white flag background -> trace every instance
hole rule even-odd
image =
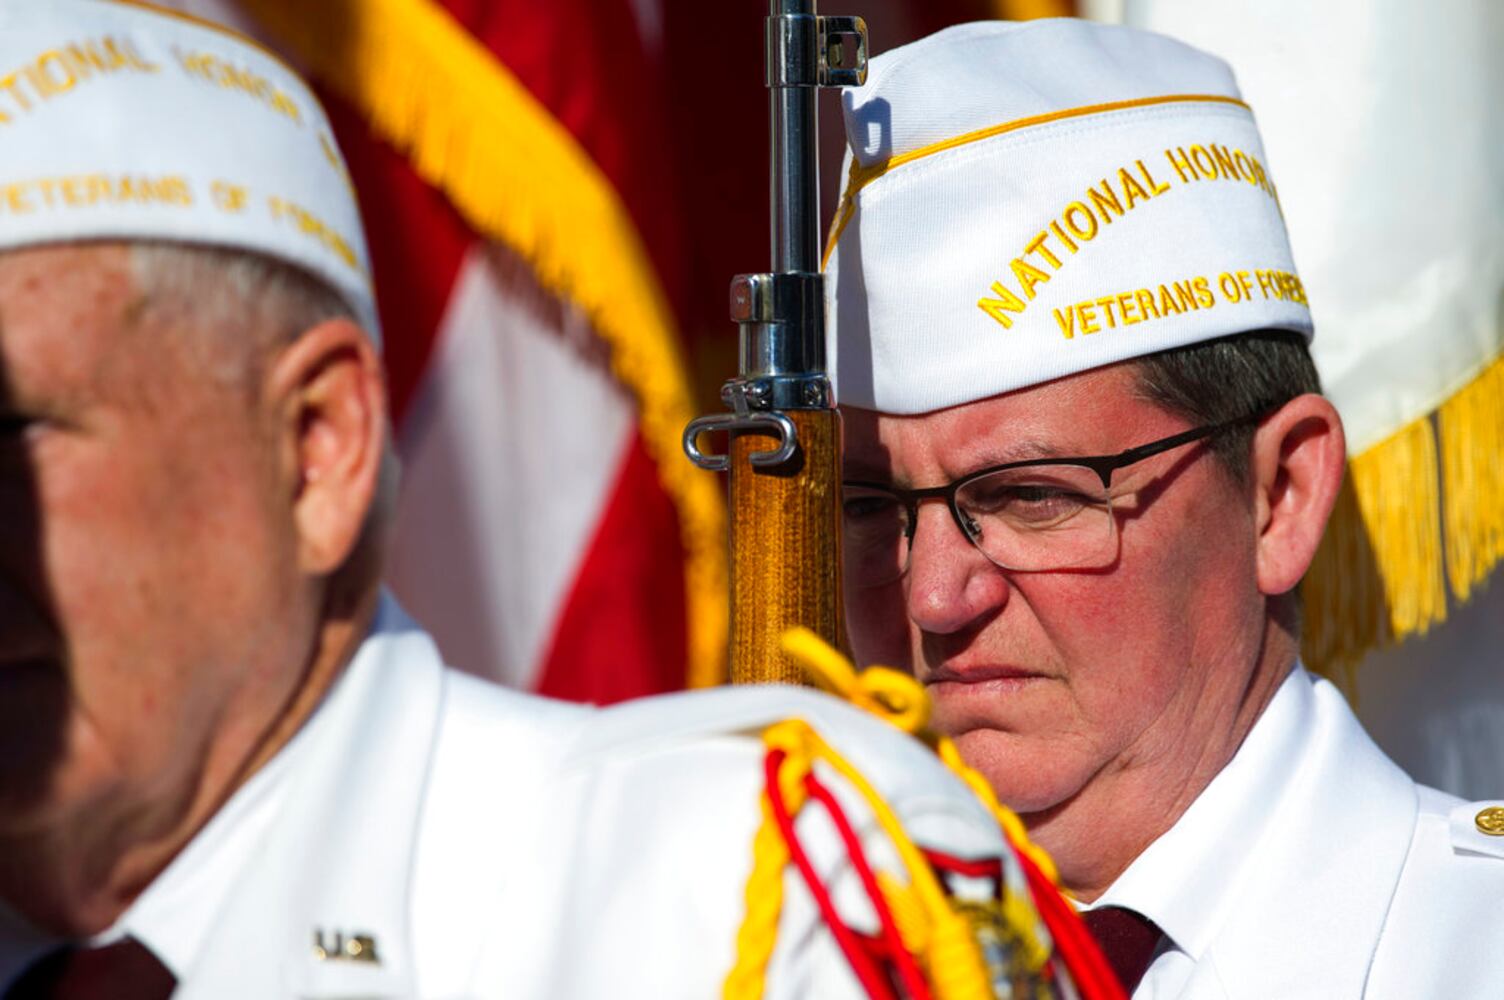
[[[1086,15],[1172,34],[1229,60],[1260,123],[1300,271],[1310,294],[1317,333],[1313,348],[1328,393],[1344,415],[1360,519],[1336,525],[1312,616],[1337,608],[1346,621],[1310,623],[1339,667],[1375,644],[1383,646],[1346,675],[1348,689],[1372,734],[1416,778],[1471,798],[1504,795],[1504,574],[1497,569],[1504,547],[1504,96],[1504,5],[1495,0],[1276,0],[1211,4],[1194,0],[1088,0]],[[1366,586],[1379,595],[1380,611],[1368,622],[1350,620]]]

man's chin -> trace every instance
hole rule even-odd
[[[1014,811],[1023,815],[1045,813],[1073,797],[1083,785],[1081,770],[1069,759],[1070,755],[1045,738],[988,728],[977,728],[958,733],[953,738],[964,761],[986,778],[1001,802]]]

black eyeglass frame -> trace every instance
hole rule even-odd
[[[976,545],[976,539],[956,501],[957,493],[968,484],[1000,472],[1023,468],[1065,465],[1088,468],[1101,479],[1104,491],[1110,490],[1112,474],[1116,471],[1186,444],[1205,439],[1245,423],[1260,421],[1278,407],[1266,406],[1246,415],[1188,430],[1111,455],[1079,457],[1030,459],[1011,462],[976,470],[945,485],[918,489],[906,489],[892,485],[856,480],[843,480],[843,487],[861,488],[891,495],[904,505],[907,515],[905,536],[911,548],[917,525],[919,503],[933,499],[944,500],[962,534]]]

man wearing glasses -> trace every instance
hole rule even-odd
[[[1050,852],[1136,997],[1468,997],[1497,995],[1504,978],[1504,810],[1419,787],[1372,744],[1337,691],[1299,666],[1300,580],[1314,555],[1341,483],[1345,454],[1341,419],[1321,391],[1306,345],[1313,329],[1256,125],[1225,63],[1163,37],[1075,21],[957,27],[873,61],[868,84],[845,95],[849,174],[827,257],[832,357],[845,424],[844,575],[851,641],[859,661],[909,668],[933,694],[937,721]]]

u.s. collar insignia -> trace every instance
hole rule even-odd
[[[342,931],[327,933],[321,928],[315,928],[313,935],[313,956],[320,961],[340,961],[379,965],[381,961],[374,935],[364,933],[348,934]]]

